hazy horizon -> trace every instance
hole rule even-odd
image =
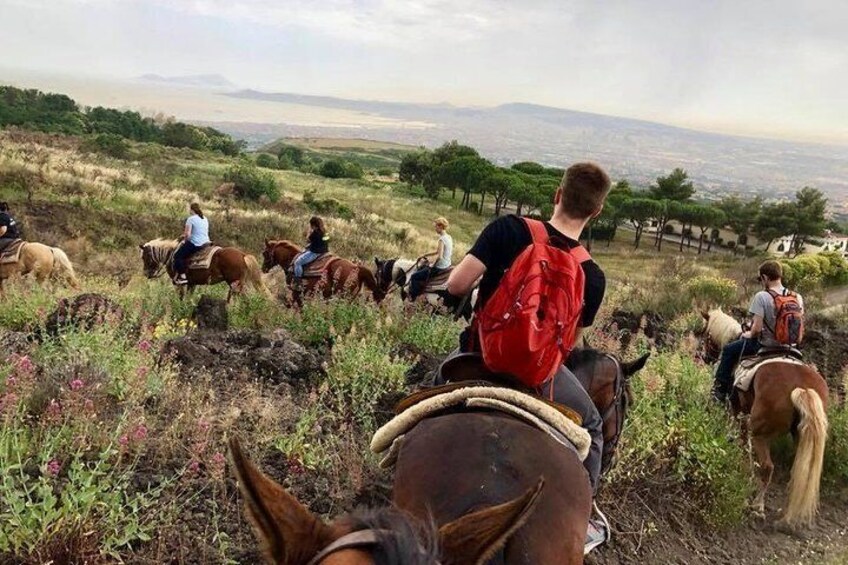
[[[174,3],[155,0],[0,0],[0,67],[124,80],[145,74],[174,75],[219,74],[243,88],[359,99],[480,106],[524,102],[652,121],[701,130],[803,141],[848,143],[848,40],[840,23],[848,19],[848,5],[831,1],[802,4],[788,1],[735,3],[728,0],[682,5],[671,0],[595,3],[584,0],[533,0],[520,4],[497,0],[470,0],[458,6],[444,0],[421,0],[401,3],[378,0],[275,1],[265,0],[197,0]]]

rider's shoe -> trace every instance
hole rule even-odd
[[[586,555],[596,548],[608,542],[611,536],[610,526],[605,517],[600,511],[595,503],[593,503],[593,509],[600,519],[590,519],[588,525],[586,539],[584,545],[584,555]]]
[[[175,277],[173,281],[175,285],[186,285],[189,283],[185,274],[180,274]]]

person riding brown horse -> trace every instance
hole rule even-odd
[[[295,259],[304,251],[301,247],[288,240],[272,240],[265,238],[262,270],[266,273],[275,267],[280,266],[286,274],[287,281],[293,290],[293,297],[296,304],[301,305],[303,294],[312,294],[320,291],[324,299],[336,295],[357,296],[363,285],[371,291],[375,301],[380,302],[385,296],[385,292],[379,288],[373,272],[363,266],[333,255],[325,255],[321,261],[320,276],[307,277],[302,286],[293,285],[291,268]]]

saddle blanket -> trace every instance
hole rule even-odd
[[[314,260],[305,266],[303,272],[303,278],[319,278],[323,276],[325,271],[332,262],[339,257],[330,253],[326,253],[320,255]]]
[[[376,454],[386,453],[380,463],[381,467],[386,468],[394,465],[405,434],[421,421],[445,409],[463,406],[471,408],[484,408],[502,412],[524,421],[538,428],[566,447],[575,449],[582,462],[588,456],[591,440],[589,433],[561,412],[540,399],[522,392],[501,387],[483,386],[469,386],[451,390],[425,399],[409,407],[378,430],[373,437],[370,446],[371,451]]]
[[[447,289],[447,283],[453,267],[452,267],[428,279],[427,283],[424,290],[425,293],[432,293],[446,291]]]
[[[758,370],[766,365],[774,363],[784,363],[798,365],[805,365],[804,362],[789,354],[779,356],[763,358],[763,357],[756,356],[744,359],[740,362],[734,373],[734,387],[744,391],[748,391]]]
[[[9,243],[0,251],[0,264],[15,263],[19,262],[21,251],[25,243],[23,239],[16,239]]]
[[[211,262],[216,252],[222,248],[211,244],[203,247],[190,257],[188,263],[188,270],[205,269],[209,269],[211,265]]]

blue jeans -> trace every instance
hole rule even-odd
[[[759,350],[761,346],[757,338],[743,338],[736,341],[731,342],[724,346],[721,353],[721,357],[716,371],[714,389],[718,396],[725,397],[732,391],[733,385],[733,373],[736,366],[742,356],[755,354]]]
[[[302,253],[295,259],[293,268],[295,278],[302,278],[305,266],[317,259],[320,255],[311,251],[307,250]]]
[[[174,269],[177,274],[185,274],[187,270],[187,262],[190,257],[201,248],[201,246],[197,246],[186,240],[181,247],[176,252],[173,259]]]

